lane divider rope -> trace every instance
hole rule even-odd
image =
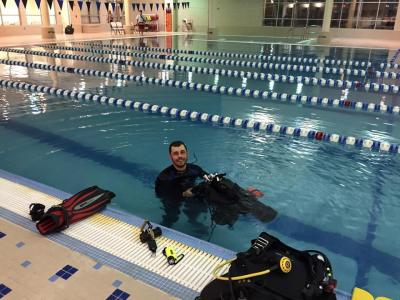
[[[397,58],[400,54],[400,49],[398,49],[391,59],[390,62],[390,64],[397,65],[395,62],[396,62]]]
[[[336,65],[363,67],[368,67],[372,66],[372,61],[344,60],[329,58],[302,57],[256,54],[225,52],[219,52],[204,50],[195,50],[177,49],[153,47],[147,47],[127,45],[117,45],[86,42],[77,42],[73,44],[92,47],[102,47],[128,50],[132,50],[156,52],[160,52],[182,54],[212,56],[235,58],[254,59],[258,60],[271,61],[293,62],[315,64]],[[374,62],[374,65],[378,65],[383,68],[385,64],[384,62],[379,63]]]
[[[51,71],[93,76],[131,81],[150,84],[166,86],[175,88],[188,89],[196,91],[207,92],[224,95],[241,96],[250,97],[256,99],[261,98],[265,100],[269,99],[292,103],[331,108],[352,110],[358,112],[367,111],[373,113],[385,113],[397,116],[400,114],[400,106],[390,106],[383,104],[378,104],[365,102],[334,99],[330,98],[314,97],[303,95],[280,93],[269,91],[264,91],[205,84],[175,80],[164,80],[156,78],[102,71],[87,69],[59,66],[8,60],[0,59],[1,64],[20,66]]]
[[[184,109],[172,108],[165,106],[132,100],[103,96],[96,94],[86,93],[39,85],[2,79],[0,82],[0,86],[34,92],[44,93],[58,97],[64,97],[84,101],[90,101],[106,105],[111,105],[131,109],[145,113],[156,114],[161,115],[179,120],[186,120],[208,124],[218,125],[224,127],[229,127],[245,129],[251,129],[251,130],[284,136],[290,136],[308,139],[318,141],[323,141],[338,144],[346,145],[361,149],[362,148],[389,153],[396,154],[400,154],[400,149],[398,144],[392,144],[375,140],[365,139],[335,134],[331,134],[306,128],[292,127],[280,125],[272,123],[260,122],[249,119],[243,119],[198,112]]]
[[[272,74],[268,73],[221,69],[215,68],[200,67],[164,64],[155,62],[131,61],[115,58],[109,58],[93,56],[87,56],[71,54],[49,53],[50,52],[9,48],[0,48],[0,51],[19,53],[59,58],[106,63],[112,63],[122,65],[130,65],[138,67],[150,69],[171,70],[185,72],[192,72],[200,74],[217,75],[239,78],[239,77],[256,80],[267,81],[273,80],[278,82],[289,83],[301,83],[307,85],[337,88],[344,88],[358,90],[362,89],[367,92],[380,92],[398,94],[400,90],[399,85],[376,83],[366,83],[364,84],[358,81],[338,80],[313,77]]]
[[[241,67],[269,70],[292,71],[297,71],[311,73],[321,72],[341,75],[343,74],[363,77],[367,75],[376,76],[377,72],[369,72],[364,69],[356,69],[329,67],[289,64],[272,63],[251,61],[235,60],[228,60],[211,58],[207,58],[187,56],[183,56],[163,54],[153,54],[111,50],[87,48],[63,46],[51,45],[43,45],[42,48],[86,52],[101,54],[107,54],[133,57],[140,58],[160,59],[164,59],[176,61],[193,62]],[[393,72],[389,72],[394,74],[396,79],[397,73]]]

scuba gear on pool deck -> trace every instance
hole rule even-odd
[[[61,204],[52,207],[44,214],[36,225],[36,226],[40,233],[44,235],[50,233],[57,232],[69,227],[69,225],[92,215],[103,210],[115,195],[114,193],[100,188],[96,186],[93,186],[81,191],[69,198],[64,200]]]
[[[31,203],[29,207],[30,212],[29,213],[31,217],[32,221],[37,221],[41,219],[45,212],[45,205],[38,203]]]
[[[147,243],[148,247],[151,252],[155,253],[157,249],[157,244],[155,240],[155,238],[156,238],[162,235],[162,231],[160,227],[155,227],[154,230],[152,225],[148,220],[144,220],[144,221],[140,229],[140,241],[143,243]]]
[[[74,32],[74,28],[72,27],[72,23],[71,25],[67,25],[65,28],[65,34],[73,34]]]
[[[238,253],[235,259],[230,260],[217,267],[214,271],[215,279],[206,285],[197,300],[227,300],[236,299],[261,300],[336,300],[335,290],[336,286],[336,281],[333,277],[331,265],[328,258],[321,252],[313,250],[302,251],[289,247],[276,238],[262,231],[257,239],[252,241],[251,247],[245,252]],[[219,270],[230,263],[229,271],[223,275],[218,275]]]
[[[175,265],[181,261],[184,257],[184,254],[177,255],[173,247],[167,246],[169,247],[165,247],[162,252],[163,254],[167,259],[168,264],[171,265]]]
[[[240,187],[239,185],[224,177],[226,174],[210,174],[206,176],[205,181],[194,187],[193,186],[192,192],[198,197],[202,199],[210,206],[212,218],[215,223],[221,225],[233,225],[241,213],[242,214],[250,213],[262,222],[270,222],[276,217],[277,213],[274,209],[264,204],[258,200],[256,196]]]
[[[233,277],[226,277],[219,275],[218,274],[218,273],[224,266],[229,264],[229,265],[237,259],[232,259],[225,262],[219,265],[214,269],[213,274],[216,279],[229,281],[230,280],[242,280],[267,274],[268,274],[273,271],[278,269],[284,273],[289,273],[292,268],[292,264],[291,259],[285,256],[281,256],[277,263],[273,265],[269,268],[259,272]]]

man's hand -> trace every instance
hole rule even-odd
[[[190,188],[188,189],[182,193],[182,196],[185,197],[193,197],[194,195],[192,191],[192,188]]]

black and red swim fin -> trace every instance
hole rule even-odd
[[[40,233],[44,235],[60,231],[66,228],[71,224],[88,217],[104,209],[114,196],[116,195],[112,192],[104,190],[96,186],[93,186],[79,192],[68,199],[66,199],[59,205],[51,207],[43,216],[36,225],[36,226]]]

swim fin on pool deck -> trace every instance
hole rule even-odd
[[[88,217],[104,209],[114,196],[116,195],[112,192],[104,190],[96,186],[93,186],[81,191],[69,198],[64,200],[60,205],[54,206],[47,211],[36,225],[36,226],[40,233],[44,235],[60,231],[66,228],[71,224]]]

